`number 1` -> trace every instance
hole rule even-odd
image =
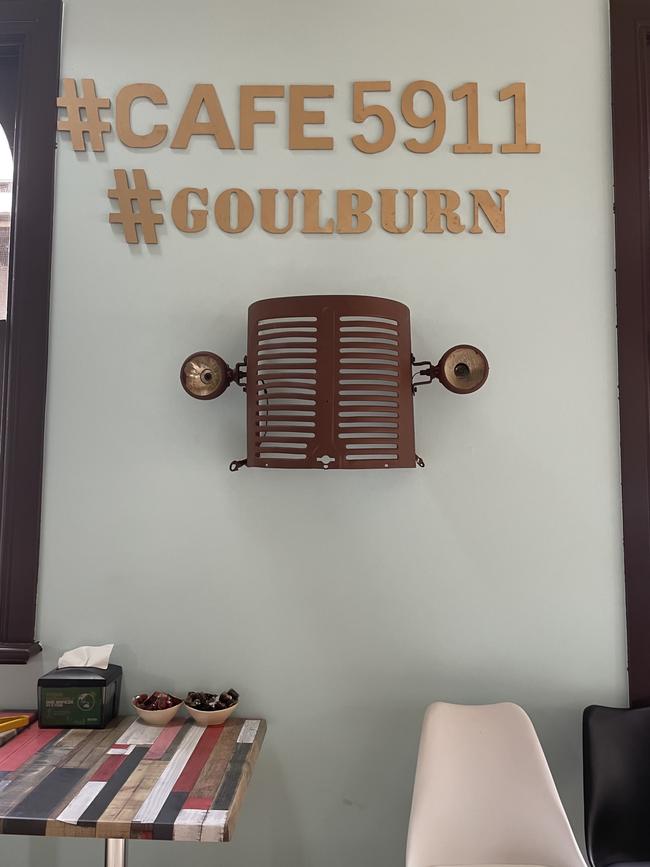
[[[476,82],[469,82],[456,88],[452,92],[452,99],[456,101],[465,98],[467,101],[466,105],[467,119],[467,143],[453,145],[452,149],[454,153],[474,154],[483,153],[492,153],[493,149],[492,144],[480,143],[479,138],[478,95],[478,86]]]
[[[522,82],[507,85],[499,91],[499,98],[501,102],[514,97],[514,142],[500,145],[500,152],[505,154],[518,153],[540,153],[541,149],[540,144],[527,142],[526,119],[526,85]]]

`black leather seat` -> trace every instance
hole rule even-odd
[[[585,831],[587,854],[593,867],[650,867],[650,708],[627,709],[590,706],[584,710],[583,721]]]

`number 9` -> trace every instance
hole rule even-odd
[[[424,80],[419,80],[410,83],[404,90],[401,99],[401,111],[405,121],[412,127],[422,129],[431,126],[431,137],[423,142],[413,138],[405,139],[404,144],[407,149],[415,153],[429,153],[435,150],[441,143],[445,133],[446,125],[446,109],[444,95],[438,86],[432,82]],[[431,97],[431,111],[425,115],[418,115],[414,109],[414,96],[421,91],[425,92]]]

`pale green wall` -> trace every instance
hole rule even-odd
[[[623,703],[626,695],[617,423],[607,16],[606,2],[505,0],[329,2],[67,0],[65,12],[62,75],[95,78],[100,92],[112,96],[125,83],[150,80],[165,88],[171,106],[159,116],[177,120],[193,82],[215,82],[231,119],[239,83],[334,82],[338,96],[328,115],[338,146],[332,154],[286,151],[284,129],[261,128],[258,153],[220,153],[207,142],[195,142],[189,151],[132,153],[110,136],[105,155],[76,155],[62,138],[58,158],[43,534],[38,631],[45,653],[25,669],[1,669],[2,704],[32,704],[36,676],[72,644],[116,641],[115,659],[125,667],[125,692],[235,685],[243,692],[243,712],[268,717],[269,732],[234,844],[220,848],[140,843],[133,846],[132,867],[179,863],[233,867],[394,867],[402,862],[419,726],[425,706],[436,698],[469,703],[513,699],[532,713],[575,827],[581,826],[580,712],[588,702]],[[464,339],[485,348],[493,368],[488,386],[471,398],[459,399],[434,385],[416,399],[417,444],[427,469],[389,473],[227,472],[228,461],[244,456],[244,400],[233,391],[211,405],[190,401],[177,384],[179,361],[195,348],[214,348],[234,364],[244,351],[246,307],[263,296],[335,291],[375,293],[397,298],[411,306],[416,354],[429,359]],[[167,196],[185,185],[208,186],[213,194],[226,187],[394,187],[508,188],[508,235],[392,237],[378,230],[359,238],[274,238],[255,228],[236,238],[211,230],[196,238],[165,229],[158,249],[129,248],[107,223],[105,191],[117,168],[143,167]],[[432,156],[410,155],[399,143],[376,159],[358,153],[349,145],[351,81],[390,78],[397,92],[413,78],[434,79],[446,92],[469,79],[481,84],[483,138],[507,141],[510,117],[494,94],[509,81],[528,82],[530,136],[544,145],[539,157],[463,157],[449,153],[449,143],[463,139],[462,108],[449,101],[448,138]],[[100,863],[97,843],[0,839],[0,863],[16,867],[70,867]]]

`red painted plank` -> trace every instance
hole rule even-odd
[[[175,720],[167,724],[150,748],[145,757],[146,759],[151,760],[161,759],[183,725],[185,721],[181,720]]]
[[[205,763],[209,757],[223,730],[223,726],[207,727],[196,746],[174,786],[172,791],[177,792],[190,792],[195,784]]]
[[[61,733],[63,729],[40,729],[36,726],[32,726],[24,735],[19,736],[0,749],[0,771],[13,771],[17,770],[38,752]],[[4,750],[8,750],[10,754],[5,755]],[[32,732],[32,728],[36,730],[35,736]]]
[[[102,764],[91,778],[91,781],[98,781],[107,782],[111,777],[123,763],[127,756],[118,754],[109,756]]]
[[[10,756],[35,739],[40,730],[37,724],[33,724],[18,733],[17,738],[12,741],[11,744],[0,747],[0,763],[4,762]]]
[[[38,725],[32,725],[18,733],[19,740],[14,740],[10,745],[0,748],[0,761],[5,760],[8,756],[12,754],[23,745],[34,739],[39,730]]]
[[[188,797],[183,805],[183,809],[210,810],[213,798],[208,798]]]

